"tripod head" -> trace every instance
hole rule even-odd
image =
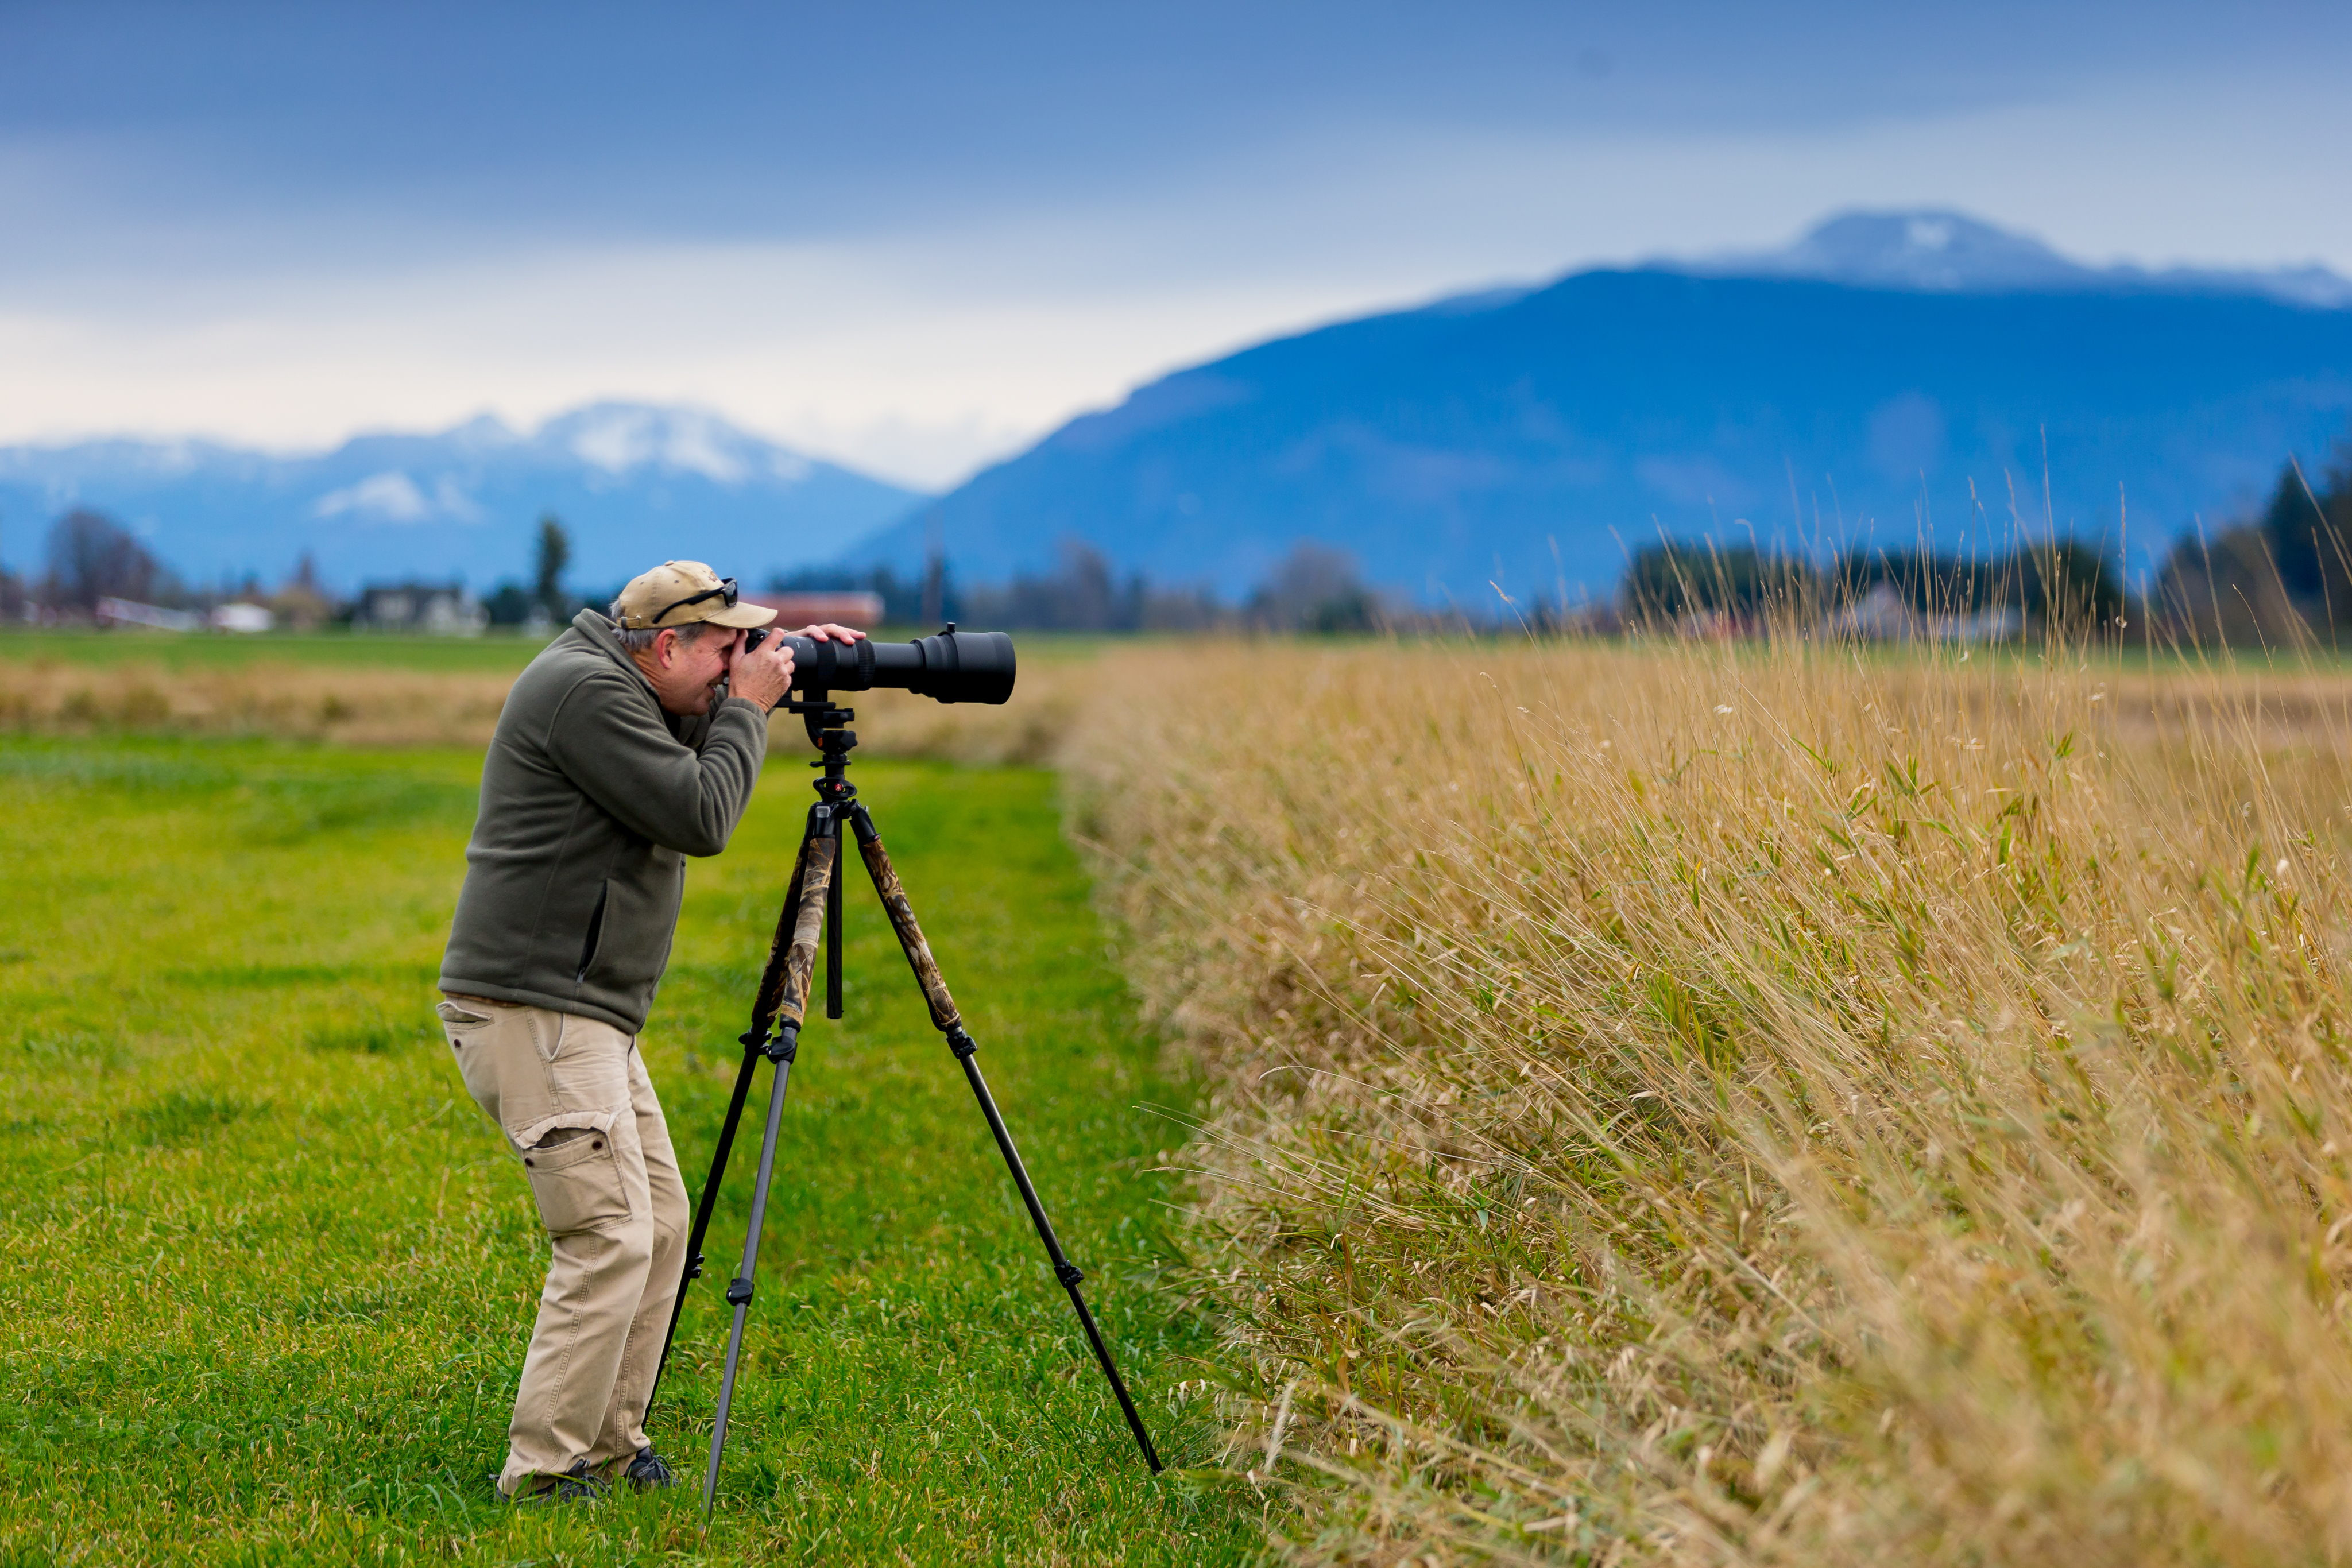
[[[819,760],[809,765],[824,769],[824,778],[814,784],[821,798],[836,805],[847,802],[856,792],[846,778],[850,751],[858,744],[856,733],[845,727],[855,721],[855,710],[833,705],[826,691],[820,689],[806,693],[804,699],[787,701],[784,710],[802,716],[810,742],[822,753]]]
[[[845,748],[856,746],[855,735],[841,727],[856,720],[855,710],[831,704],[826,691],[818,690],[809,694],[805,700],[793,699],[782,705],[785,711],[802,716],[811,743],[824,752],[835,744],[828,737],[836,734],[848,736]]]

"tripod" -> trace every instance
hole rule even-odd
[[[1162,1465],[1079,1289],[1084,1274],[1065,1254],[975,1060],[978,1044],[965,1029],[869,814],[845,775],[856,735],[845,727],[856,716],[818,690],[786,708],[800,715],[821,756],[816,803],[811,809],[747,1030],[740,1038],[744,1052],[687,1247],[685,1267],[653,1387],[656,1390],[684,1304],[687,1283],[701,1275],[704,1243],[730,1150],[759,1061],[775,1063],[741,1261],[724,1292],[733,1312],[704,1488],[706,1516],[715,1498],[788,1082],[810,995],[820,935],[826,959],[826,1018],[842,1018],[841,854],[845,824],[849,828],[928,1005],[931,1019],[961,1065],[1052,1264],[1150,1469],[1157,1474]]]

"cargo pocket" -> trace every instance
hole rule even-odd
[[[628,1220],[632,1213],[611,1130],[616,1113],[562,1113],[526,1130],[521,1157],[544,1227],[551,1235],[559,1236]]]
[[[436,1005],[436,1012],[453,1045],[457,1043],[457,1037],[473,1032],[493,1021],[490,1015],[475,1008],[449,1000],[445,1000]]]

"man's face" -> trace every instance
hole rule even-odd
[[[654,687],[663,709],[675,715],[690,716],[709,712],[716,697],[716,688],[725,678],[743,634],[739,631],[708,625],[698,637],[663,636],[636,661]]]

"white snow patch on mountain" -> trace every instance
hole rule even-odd
[[[478,520],[481,511],[456,483],[446,476],[436,481],[429,496],[406,472],[394,470],[376,474],[320,497],[311,507],[311,516],[322,519],[349,515],[359,520],[400,524]]]
[[[719,417],[692,410],[606,404],[583,410],[543,424],[535,439],[554,445],[609,476],[621,476],[643,466],[699,475],[719,484],[736,487],[760,476],[798,484],[814,471],[809,459],[744,435]]]
[[[2352,281],[2318,266],[2262,269],[2095,267],[2075,261],[2032,235],[2003,229],[1948,208],[1844,213],[1827,219],[1780,250],[1651,263],[1659,269],[1708,277],[1806,278],[1863,287],[1927,292],[2151,291],[2262,296],[2308,308],[2336,308],[2352,306]]]

